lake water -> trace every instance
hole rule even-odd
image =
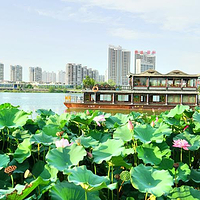
[[[17,106],[19,105],[21,109],[27,112],[31,111],[34,113],[38,109],[50,109],[57,113],[57,114],[61,114],[65,112],[66,107],[64,106],[65,96],[67,94],[61,93],[11,93],[4,92],[0,93],[0,104],[5,103],[10,103],[15,106]]]

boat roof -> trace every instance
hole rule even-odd
[[[148,69],[150,70],[147,70],[143,72],[138,74],[130,73],[128,76],[129,78],[133,76],[136,77],[186,77],[190,78],[190,77],[194,78],[194,77],[198,78],[200,75],[200,74],[188,74],[179,70],[174,70],[166,74],[162,74],[159,72],[153,69]]]

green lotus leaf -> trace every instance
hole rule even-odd
[[[133,136],[133,131],[130,131],[128,128],[127,124],[121,127],[116,128],[116,129],[113,134],[113,137],[116,139],[120,139],[124,141],[125,142],[132,140]]]
[[[155,136],[161,136],[165,135],[168,136],[172,133],[172,129],[168,127],[170,126],[166,124],[165,125],[162,121],[159,126],[154,133]],[[160,138],[163,140],[163,137]]]
[[[121,155],[123,156],[121,157],[126,157],[127,155],[134,154],[135,153],[133,148],[127,148],[129,149],[125,149],[123,150]]]
[[[45,125],[42,130],[45,134],[50,136],[57,137],[56,134],[56,133],[61,131],[61,130],[58,125],[50,124],[46,125]]]
[[[167,116],[170,117],[174,117],[176,115],[180,115],[184,113],[184,111],[189,110],[190,107],[187,105],[177,105],[175,108],[171,109]]]
[[[43,109],[39,109],[35,111],[37,112],[36,113],[40,115],[41,117],[45,118],[50,116],[55,115],[55,111],[54,113],[50,108],[49,110]]]
[[[200,191],[193,188],[189,186],[184,186],[184,185],[180,187],[175,187],[172,191],[167,197],[169,198],[167,199],[176,200],[199,200],[200,195]]]
[[[19,108],[21,106],[13,106],[13,105],[9,103],[5,103],[0,105],[0,110],[6,108],[8,109],[13,108]]]
[[[27,120],[28,120],[28,116],[31,115],[23,111],[16,108],[8,108],[10,109],[5,108],[3,109],[1,109],[0,116],[0,129],[2,129],[6,127],[11,128],[16,128],[21,127],[25,125]]]
[[[152,194],[158,197],[162,196],[163,194],[167,194],[171,191],[173,183],[173,178],[169,173],[168,171],[164,170],[157,170],[152,167],[148,166],[145,166],[141,164],[136,167],[132,167],[130,172],[131,176],[131,182],[134,188],[138,189],[140,192],[145,193],[147,192]]]
[[[85,191],[90,192],[96,191],[100,190],[104,188],[108,188],[108,186],[110,182],[109,178],[106,176],[99,176],[92,173],[92,171],[88,170],[87,169],[85,165],[78,167],[76,167],[70,170],[66,170],[64,173],[70,174],[68,176],[68,180],[69,182],[73,182],[76,185],[80,185]]]
[[[155,169],[158,169],[163,170],[161,169],[166,170],[170,170],[171,169],[172,171],[173,168],[174,160],[170,159],[172,158],[167,158],[166,157],[162,158],[162,160],[160,164],[159,163],[158,168]]]
[[[136,150],[138,153],[138,157],[143,160],[143,162],[147,164],[148,163],[153,164],[151,165],[156,165],[160,164],[160,163],[162,159],[162,154],[160,150],[157,146],[155,146],[152,144],[144,144],[142,145],[137,147]]]
[[[58,170],[52,166],[51,166],[47,164],[44,166],[44,169],[40,175],[40,177],[44,180],[50,180],[52,182],[56,182],[57,180],[57,176]]]
[[[4,154],[0,154],[0,170],[5,167],[7,166],[7,165],[10,161],[10,159],[8,155]]]
[[[128,122],[129,118],[127,114],[117,113],[113,116],[119,119],[120,120],[120,124],[126,124]]]
[[[112,129],[117,127],[121,125],[121,120],[114,116],[109,116],[111,117],[107,118],[106,123],[105,121],[106,126],[108,129]]]
[[[49,125],[47,124],[51,124],[59,126],[61,128],[62,128],[67,124],[70,119],[71,116],[70,113],[64,113],[60,115],[55,114],[57,115],[51,115],[48,120],[46,124]]]
[[[180,162],[179,165],[179,166],[176,171],[175,173],[175,169],[174,167],[172,171],[174,175],[175,177],[176,175],[176,179],[177,181],[181,180],[185,182],[189,180],[189,176],[191,172],[191,171],[188,165]]]
[[[112,157],[111,160],[112,165],[117,166],[122,166],[128,169],[129,169],[133,166],[132,165],[131,163],[127,163],[123,158],[122,156],[118,156],[116,157]]]
[[[31,156],[31,151],[32,147],[30,141],[30,139],[25,139],[23,142],[18,145],[18,147],[14,153],[14,157],[16,161],[17,159],[17,162],[21,163],[26,159]]]
[[[155,141],[157,142],[158,140],[158,143],[162,142],[163,139],[161,138],[164,136],[159,135],[155,135],[155,128],[154,128],[148,124],[144,124],[146,125],[137,125],[134,129],[134,137],[135,139],[139,139],[141,142],[146,143],[150,143],[151,141]]]
[[[72,183],[66,182],[68,181],[62,181],[64,182],[59,182],[51,188],[50,193],[51,199],[54,200],[84,200],[85,198],[85,192],[82,188],[81,186],[75,185]],[[96,192],[94,193],[88,193],[87,195],[87,199],[90,200],[100,200],[99,196],[98,198],[98,194],[99,193],[95,194]]]
[[[173,140],[183,139],[187,141],[188,141],[188,142],[191,146],[187,148],[191,151],[194,151],[199,149],[200,147],[200,135],[196,135],[190,134],[186,132],[182,132],[184,133],[178,134],[175,138],[174,136]]]
[[[16,185],[13,191],[9,193],[7,193],[6,198],[8,200],[15,200],[13,199],[21,200],[25,199],[34,189],[40,185],[45,185],[49,183],[49,181],[45,181],[40,177],[37,178],[37,179],[31,182],[28,186],[28,188],[26,184],[25,186],[20,185]],[[1,190],[0,193],[1,195]]]
[[[94,157],[94,162],[98,164],[102,163],[104,161],[108,161],[114,156],[119,156],[122,152],[124,149],[123,144],[124,144],[122,140],[109,139],[105,142],[100,144],[94,149],[92,153]]]
[[[23,161],[25,162],[19,163],[14,159],[9,163],[9,166],[15,165],[17,167],[15,171],[12,173],[19,173],[19,174],[23,173],[29,168],[29,164],[28,160]]]
[[[46,135],[44,132],[40,132],[40,133],[33,135],[32,134],[31,140],[30,138],[31,143],[43,144],[43,145],[47,146],[51,145],[54,141],[54,138],[51,136]]]
[[[191,169],[190,180],[191,178],[194,182],[199,183],[200,183],[200,169],[194,170],[196,169]]]
[[[82,136],[80,137],[75,139],[75,141],[77,141],[83,146],[86,148],[92,147],[92,148],[96,147],[99,143],[99,142],[91,137],[92,136],[86,137]]]
[[[90,129],[89,131],[89,135],[96,140],[102,143],[106,142],[110,137],[111,140],[111,134],[109,133],[103,132],[103,133],[97,130],[94,130]]]
[[[163,143],[153,143],[155,146],[156,144],[157,148],[158,146],[162,154],[162,156],[170,157],[171,155],[171,150],[169,146],[168,146],[166,142],[161,142]]]
[[[200,123],[200,113],[196,111],[195,111],[193,115],[193,120]]]
[[[47,154],[46,157],[48,163],[53,166],[57,169],[61,171],[65,170],[64,169],[69,167],[73,165],[77,165],[83,158],[86,154],[86,153],[85,149],[81,146],[76,146],[78,145],[74,144],[73,145],[65,147],[66,148],[61,148],[61,147],[50,150]]]

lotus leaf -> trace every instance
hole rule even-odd
[[[160,151],[162,152],[162,156],[170,157],[171,155],[171,150],[169,146],[168,146],[166,142],[161,142],[163,143],[152,143],[155,145],[158,147],[159,147]]]
[[[6,108],[8,109],[13,108],[19,108],[19,106],[14,106],[9,103],[5,103],[0,105],[0,110]]]
[[[117,113],[113,116],[119,119],[120,120],[120,124],[126,124],[127,123],[129,119],[128,115],[120,113]]]
[[[85,193],[81,186],[74,185],[73,183],[70,183],[66,181],[62,181],[64,182],[59,182],[54,186],[52,188],[50,192],[51,198],[53,200],[81,200],[85,199]],[[100,198],[94,193],[88,193],[87,199],[90,200],[100,200]]]
[[[28,116],[31,115],[23,111],[16,108],[8,108],[10,109],[5,108],[3,109],[1,109],[0,116],[0,129],[2,129],[6,127],[11,128],[16,128],[21,127],[25,125],[27,120],[28,120]]]
[[[89,135],[96,140],[102,143],[106,142],[110,137],[111,139],[111,134],[103,132],[103,133],[97,130],[89,130]]]
[[[164,194],[168,194],[172,188],[171,187],[173,184],[173,178],[169,173],[168,171],[164,170],[157,170],[152,168],[154,167],[146,166],[145,166],[141,164],[136,167],[132,167],[130,172],[131,174],[131,182],[134,188],[138,189],[140,192],[145,193],[150,193],[158,197],[162,196]]]
[[[165,135],[168,136],[172,133],[172,129],[168,127],[170,126],[166,124],[165,125],[162,121],[159,126],[154,133],[155,136],[161,136]],[[160,138],[163,139],[163,137]]]
[[[157,146],[155,146],[152,144],[144,144],[142,145],[137,147],[136,151],[138,152],[138,157],[143,160],[143,162],[147,164],[148,163],[152,164],[153,165],[159,165],[162,159],[162,154],[160,150]]]
[[[42,130],[45,134],[50,136],[57,137],[56,134],[56,133],[61,131],[61,130],[58,125],[50,124],[49,125],[45,125]]]
[[[79,162],[79,161],[83,160],[83,158],[86,154],[86,153],[85,149],[81,146],[76,146],[78,145],[74,144],[73,145],[65,147],[66,148],[61,148],[61,147],[54,149],[51,150],[47,153],[46,158],[48,163],[56,168],[61,171],[65,170],[64,169],[69,167],[73,165],[77,165]]]
[[[106,126],[108,129],[112,129],[117,127],[121,125],[121,122],[119,118],[118,120],[118,118],[114,116],[109,116],[111,117],[107,118],[106,123],[105,121]]]
[[[47,164],[44,166],[44,169],[40,175],[40,177],[44,180],[51,180],[51,182],[56,182],[57,180],[57,176],[58,170],[52,166],[51,166]]]
[[[9,163],[9,166],[14,165],[17,167],[15,171],[12,173],[23,173],[29,168],[29,164],[28,160],[23,161],[25,162],[19,163],[14,159]]]
[[[50,108],[49,110],[43,109],[39,109],[35,112],[41,116],[41,117],[46,118],[50,116],[55,115],[55,111],[54,113]]]
[[[92,148],[96,147],[99,143],[99,142],[91,137],[92,136],[86,137],[82,136],[80,137],[75,139],[77,142],[78,140],[80,144],[86,148],[92,147]]]
[[[92,153],[94,157],[94,162],[98,164],[102,163],[104,161],[108,161],[114,156],[118,156],[122,153],[124,149],[123,144],[124,144],[122,140],[109,139],[105,142],[100,144],[94,149]]]
[[[135,139],[139,139],[141,142],[146,143],[150,143],[152,141],[157,141],[157,139],[159,143],[163,140],[160,138],[164,137],[159,135],[157,137],[155,134],[155,128],[151,128],[153,127],[148,124],[144,124],[146,125],[137,125],[134,129],[134,137]]]
[[[21,163],[26,159],[31,156],[31,146],[30,139],[25,139],[23,142],[18,145],[18,147],[14,153],[14,157],[16,161],[17,159],[17,162]]]
[[[195,112],[193,115],[193,117],[194,121],[195,121],[200,123],[200,113],[196,111]]]
[[[180,162],[179,165],[178,169],[176,171],[175,173],[175,168],[174,167],[172,171],[174,175],[174,177],[176,172],[176,179],[177,181],[181,180],[185,182],[189,180],[189,176],[191,172],[191,170],[190,170],[188,165]]]
[[[165,157],[163,158],[162,159],[162,160],[160,164],[159,164],[157,169],[163,170],[161,169],[168,170],[173,169],[173,166],[174,162],[171,158],[167,158]]]
[[[200,169],[196,170],[195,169],[191,169],[190,180],[191,178],[194,182],[199,183],[200,183]]]
[[[125,142],[132,140],[133,136],[133,131],[130,131],[128,128],[127,124],[121,127],[116,128],[116,129],[113,134],[113,137],[116,139],[120,139],[124,141]]]
[[[195,190],[195,189],[189,186],[184,186],[184,185],[178,188],[176,186],[171,193],[167,196],[169,198],[167,199],[174,200],[179,200],[177,199],[184,200],[199,200],[200,195],[200,191],[199,190]]]
[[[111,162],[113,166],[122,166],[128,169],[129,169],[133,166],[132,165],[131,163],[127,163],[123,158],[122,156],[118,156],[116,157],[112,157]]]
[[[33,181],[29,184],[24,186],[18,185],[16,185],[13,191],[9,194],[7,193],[6,198],[7,200],[11,200],[15,199],[20,200],[26,199],[24,198],[27,197],[34,189],[40,185],[45,185],[49,183],[49,181],[45,181],[40,177],[37,178],[37,179]],[[1,195],[1,190],[0,193]]]
[[[0,154],[0,162],[1,160],[0,165],[0,170],[5,167],[7,166],[7,165],[10,161],[10,159],[8,155],[4,154]]]
[[[109,186],[110,181],[108,177],[106,176],[99,176],[92,173],[92,171],[88,170],[87,169],[85,165],[78,167],[76,167],[70,170],[66,170],[65,173],[69,174],[68,176],[68,180],[69,182],[73,182],[76,185],[80,185],[85,191],[90,192],[96,191],[100,190],[104,188],[108,188]]]
[[[184,113],[184,111],[189,110],[190,107],[187,105],[177,105],[175,108],[171,109],[167,116],[170,117],[174,117],[176,115],[180,115]]]
[[[46,146],[47,146],[51,145],[54,141],[54,138],[51,136],[46,135],[44,132],[40,132],[40,133],[32,135],[31,140],[30,139],[31,143],[33,143],[42,144]]]
[[[50,116],[46,124],[49,125],[47,124],[51,124],[59,126],[59,128],[63,128],[70,119],[71,115],[68,113],[64,113],[60,115],[55,114],[57,115]]]
[[[183,139],[187,141],[188,141],[188,142],[191,146],[187,148],[191,151],[194,151],[199,149],[200,147],[200,135],[196,135],[190,134],[186,132],[182,132],[184,133],[178,134],[175,138],[174,136],[173,140]]]

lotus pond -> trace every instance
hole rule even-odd
[[[29,199],[80,200],[167,200],[196,200],[200,199],[200,108],[196,107],[194,111],[188,106],[178,105],[174,109],[162,113],[158,115],[150,115],[133,112],[129,114],[117,114],[113,115],[99,111],[87,111],[74,114],[66,113],[59,115],[50,110],[37,110],[37,116],[32,120],[31,114],[24,111],[7,103],[0,105],[0,199],[16,200]]]

